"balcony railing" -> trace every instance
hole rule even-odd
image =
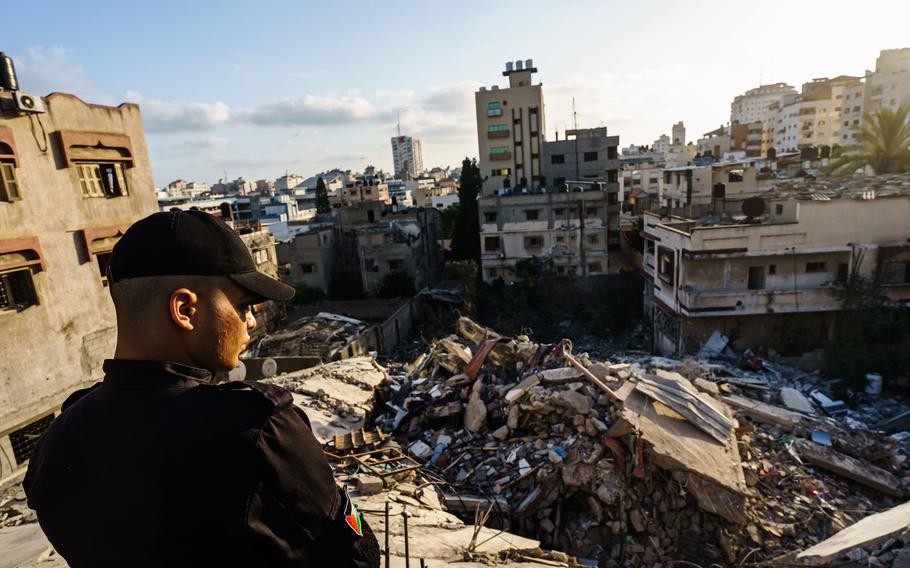
[[[681,289],[679,293],[680,308],[689,316],[703,316],[728,314],[753,314],[834,311],[840,310],[840,302],[833,293],[836,288],[829,286],[805,287],[794,289],[724,290],[689,290]]]
[[[512,159],[512,152],[505,152],[503,153],[490,153],[489,157],[491,161],[507,161]]]

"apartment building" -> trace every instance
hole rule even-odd
[[[291,174],[287,174],[276,179],[274,183],[274,189],[278,192],[287,192],[306,180],[302,176]]]
[[[601,182],[578,182],[572,184],[574,190],[567,192],[548,191],[536,193],[486,196],[479,199],[482,278],[488,283],[500,277],[507,282],[517,281],[516,264],[533,258],[552,260],[556,273],[584,277],[608,274],[609,226],[609,211],[619,206],[609,200],[618,198],[618,192],[607,192]]]
[[[377,177],[360,176],[353,180],[346,183],[345,187],[341,190],[340,195],[342,206],[347,207],[374,201],[378,201],[385,204],[390,204],[391,200],[388,187],[384,181]]]
[[[688,216],[699,216],[709,214],[720,214],[731,210],[737,211],[745,199],[759,195],[775,186],[776,180],[773,169],[778,165],[767,159],[747,159],[722,162],[663,169],[663,180],[662,203],[668,211]]]
[[[747,214],[718,219],[645,214],[642,235],[646,241],[643,262],[647,311],[653,325],[655,350],[667,354],[693,353],[716,330],[735,340],[736,348],[761,347],[787,350],[794,337],[808,347],[832,337],[835,313],[842,308],[834,290],[852,274],[881,280],[883,292],[893,301],[910,304],[910,211],[910,174],[869,178],[790,181],[743,206]]]
[[[886,107],[894,109],[901,105],[910,105],[910,48],[882,50],[876,61],[875,71],[866,73],[863,106],[869,111],[875,111]]]
[[[724,159],[726,155],[739,153],[745,157],[749,127],[745,124],[733,124],[728,126],[721,126],[717,129],[706,133],[696,143],[697,153],[702,156],[712,156],[717,160]]]
[[[608,136],[607,127],[567,130],[565,139],[543,143],[542,185],[552,190],[559,190],[565,186],[570,190],[585,189],[574,183],[579,181],[600,182],[602,190],[607,192],[608,236],[608,244],[614,249],[619,247],[619,219],[622,199],[619,178],[620,161],[618,156],[619,136]]]
[[[22,93],[0,87],[0,328],[0,442],[0,479],[26,463],[37,440],[69,394],[102,378],[102,361],[112,356],[116,339],[115,314],[108,290],[108,264],[113,246],[131,223],[158,210],[139,107],[128,102],[115,107],[87,103],[72,94],[55,93],[43,98],[31,96],[28,108],[15,98]]]
[[[277,256],[275,236],[268,230],[257,224],[235,224],[235,230],[249,250],[256,265],[257,270],[275,279],[279,279],[278,256]],[[284,302],[267,301],[256,305],[253,309],[257,322],[256,328],[249,333],[253,341],[257,341],[278,328],[281,321],[287,313]]]
[[[422,145],[420,140],[409,136],[398,135],[391,138],[391,144],[393,157],[394,173],[396,178],[404,180],[416,179],[423,171]]]
[[[730,124],[746,124],[758,122],[771,125],[776,119],[777,111],[782,100],[788,96],[797,94],[795,88],[788,84],[779,82],[758,87],[747,91],[743,94],[736,96],[731,104]]]
[[[331,294],[331,288],[336,246],[338,239],[336,233],[336,224],[332,222],[316,222],[300,227],[295,227],[295,233],[290,240],[279,242],[276,247],[280,277],[286,283],[293,286],[301,284],[321,289],[327,294]]]
[[[797,151],[803,148],[840,145],[842,138],[842,116],[845,104],[844,96],[847,92],[854,93],[863,80],[859,77],[842,75],[831,79],[825,78],[814,79],[803,85],[801,94],[789,96],[781,102],[773,127],[773,145],[777,151]]]
[[[497,84],[489,88],[481,87],[475,94],[479,156],[478,163],[481,174],[485,179],[482,192],[485,197],[505,188],[522,186],[534,190],[541,186],[540,177],[542,173],[541,155],[542,145],[546,138],[543,92],[540,84],[532,84],[533,74],[537,72],[532,59],[522,61],[508,62],[502,76],[508,77],[509,87],[500,89]]]

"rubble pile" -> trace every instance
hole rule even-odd
[[[539,345],[525,336],[506,338],[461,317],[455,334],[435,342],[406,369],[393,375],[378,390],[376,425],[395,436],[411,458],[422,464],[421,474],[438,481],[446,509],[470,517],[487,510],[503,528],[538,539],[541,545],[607,566],[668,566],[680,560],[703,566],[806,561],[795,556],[871,514],[886,511],[902,502],[909,486],[906,437],[890,437],[823,414],[819,409],[835,407],[802,394],[801,388],[816,387],[804,372],[801,381],[788,383],[781,369],[744,372],[723,363],[649,358],[623,362],[598,362],[583,354],[573,354],[571,341]],[[898,558],[905,541],[893,534],[886,548],[878,541],[862,558]]]
[[[28,508],[25,493],[21,484],[11,484],[0,489],[0,529],[7,527],[18,526],[22,524],[34,522],[36,518],[35,512]]]

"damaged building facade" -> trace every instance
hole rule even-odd
[[[893,302],[910,303],[910,224],[910,176],[905,175],[811,182],[804,180],[781,184],[762,198],[744,201],[744,215],[692,218],[645,213],[642,236],[645,240],[644,267],[646,313],[652,322],[654,350],[668,355],[695,352],[716,330],[735,339],[739,347],[764,347],[787,350],[794,338],[809,349],[832,337],[835,314],[843,307],[836,291],[854,275],[879,282],[885,295]]]
[[[5,339],[0,350],[0,479],[25,464],[37,440],[69,393],[100,379],[102,361],[112,354],[116,338],[115,316],[108,290],[107,269],[113,246],[131,223],[158,210],[139,106],[127,102],[116,107],[89,104],[70,94],[54,93],[44,98],[34,97],[31,111],[20,111],[13,92],[0,90],[0,297],[0,333]]]

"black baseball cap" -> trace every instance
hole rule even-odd
[[[220,219],[200,210],[157,212],[134,223],[114,247],[110,263],[112,282],[138,277],[181,275],[226,276],[254,294],[259,301],[270,300],[283,301],[290,300],[296,292],[293,288],[259,271],[247,247],[233,229]]]

